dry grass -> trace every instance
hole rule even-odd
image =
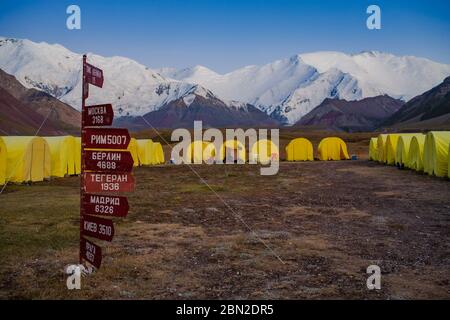
[[[116,219],[116,237],[112,243],[97,241],[104,249],[102,269],[82,281],[83,290],[69,292],[65,286],[64,265],[77,262],[78,246],[78,177],[59,179],[30,186],[8,186],[0,198],[0,298],[67,299],[196,299],[201,298],[222,299],[247,298],[251,299],[352,298],[450,298],[449,283],[450,260],[448,255],[450,194],[447,181],[365,161],[317,162],[307,163],[283,163],[277,176],[259,176],[259,166],[245,165],[201,165],[193,167],[232,208],[232,213],[187,166],[161,166],[135,169],[137,188],[129,197],[131,211],[127,219]],[[382,290],[375,292],[366,290],[366,267],[374,263],[380,265],[383,273]],[[357,150],[367,138],[363,135],[349,144],[350,149]],[[273,251],[282,258],[283,264],[274,256]],[[244,219],[250,231],[236,215]]]

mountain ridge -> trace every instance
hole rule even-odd
[[[436,85],[450,74],[450,65],[434,62],[429,59],[410,56],[396,56],[392,54],[375,51],[369,51],[353,54],[349,54],[333,51],[318,51],[320,52],[298,54],[285,59],[281,59],[262,66],[247,66],[221,75],[208,68],[207,77],[202,78],[205,67],[184,68],[182,73],[170,68],[159,71],[164,75],[175,78],[180,81],[185,80],[207,86],[220,96],[230,99],[239,100],[239,91],[234,88],[245,88],[250,91],[255,88],[255,80],[260,79],[257,75],[265,70],[272,71],[263,78],[270,79],[262,84],[256,84],[256,90],[259,85],[266,88],[265,94],[257,91],[253,96],[246,95],[241,96],[241,100],[251,103],[270,114],[288,124],[292,124],[296,122],[325,99],[334,97],[349,100],[359,100],[386,94],[397,99],[408,100]],[[273,81],[280,73],[291,76],[299,65],[308,66],[312,71],[309,78],[294,77],[292,87],[284,92],[279,89],[279,81]],[[348,76],[348,85],[339,88],[339,77],[335,76],[337,72]],[[253,76],[246,80],[245,76],[253,72]],[[290,78],[285,75],[284,80]],[[275,82],[272,86],[269,81]]]
[[[190,95],[192,90],[209,91],[229,108],[243,107],[252,105],[283,124],[291,126],[328,98],[333,98],[357,101],[362,99],[386,94],[394,98],[407,100],[435,86],[450,74],[450,65],[440,64],[427,59],[410,56],[397,56],[376,51],[370,51],[354,54],[349,54],[333,51],[320,51],[320,52],[298,54],[260,66],[252,65],[235,70],[222,75],[201,65],[179,70],[173,68],[151,69],[133,60],[118,56],[108,58],[93,54],[88,54],[89,61],[103,69],[105,73],[105,83],[103,89],[92,87],[88,104],[112,103],[118,116],[141,116],[160,109],[171,102]],[[26,87],[43,91],[78,109],[80,105],[81,79],[81,55],[73,52],[58,44],[36,43],[32,41],[0,37],[0,68],[13,75]]]
[[[429,121],[446,115],[450,115],[450,77],[447,77],[443,82],[420,95],[415,97],[409,101],[388,119],[383,124],[383,126],[402,126],[404,125],[423,122],[433,123],[433,121]],[[450,124],[450,121],[445,121],[442,123],[446,123]]]
[[[371,97],[356,101],[348,101],[340,99],[326,99],[293,126],[299,127],[306,126],[320,127],[330,129],[341,130],[349,132],[357,132],[372,131],[379,127],[381,123],[391,116],[403,106],[404,102],[386,95]]]
[[[18,82],[14,76],[8,74],[0,69],[0,112],[1,134],[13,135],[16,134],[23,134],[34,135],[40,127],[40,134],[50,135],[59,134],[79,134],[81,117],[80,113],[72,108],[46,93],[35,89],[27,89]]]

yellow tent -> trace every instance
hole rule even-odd
[[[413,133],[411,134],[401,134],[398,140],[396,149],[395,164],[402,167],[408,167],[409,163],[409,153],[411,141],[413,137],[417,135],[422,135]]]
[[[219,155],[220,159],[227,160],[233,162],[244,163],[246,160],[246,150],[244,145],[237,140],[226,140],[222,145]]]
[[[196,140],[191,143],[188,147],[187,152],[189,156],[189,159],[190,163],[199,164],[203,163],[202,162],[204,158],[205,162],[207,159],[203,156],[205,155],[205,151],[210,143],[204,141],[198,140]]]
[[[54,137],[44,137],[49,146],[50,150],[51,158],[51,175],[57,177],[64,177],[66,174],[71,175],[75,174],[75,141],[74,137],[70,136],[58,136]]]
[[[382,163],[386,162],[386,158],[385,147],[387,138],[387,134],[380,134],[377,139],[377,161],[381,163]]]
[[[137,141],[135,138],[131,138],[130,142],[127,149],[130,152],[133,159],[133,166],[137,166],[139,165],[138,148]]]
[[[79,137],[75,137],[75,145],[74,150],[75,148],[74,156],[75,170],[75,174],[81,174],[81,138]]]
[[[386,156],[386,158],[384,162],[389,165],[394,165],[396,162],[396,151],[398,139],[400,138],[400,134],[388,134],[385,145],[385,150],[384,152]]]
[[[7,152],[6,145],[3,140],[1,136],[0,138],[0,185],[4,185],[6,180],[6,172],[7,156]]]
[[[286,157],[287,161],[313,161],[314,159],[313,148],[312,144],[308,139],[302,138],[298,138],[291,140],[285,149],[286,151]]]
[[[425,140],[424,149],[424,171],[431,175],[433,174],[439,177],[447,177],[448,173],[448,155],[450,140],[450,131],[432,131],[427,133]]]
[[[273,161],[279,161],[279,150],[277,146],[271,141],[266,139],[261,139],[253,144],[251,148],[251,152],[249,157],[254,161],[263,164],[268,164]]]
[[[377,143],[378,139],[376,138],[372,138],[370,139],[369,148],[369,160],[376,161],[377,161],[378,157]]]
[[[333,160],[339,160],[350,159],[345,142],[341,139],[337,137],[328,137],[321,140],[318,147],[318,151],[319,159],[324,161]]]
[[[203,152],[203,158],[206,163],[210,163],[210,164],[215,162],[216,152],[216,148],[213,142],[209,142]]]
[[[425,135],[421,134],[417,134],[419,135],[414,136],[411,140],[409,152],[409,161],[407,165],[408,168],[418,171],[423,171],[423,154],[425,139]]]
[[[163,149],[161,143],[157,142],[159,143],[154,143],[154,148],[156,163],[158,164],[162,164],[165,162]]]
[[[153,141],[150,139],[139,139],[137,140],[138,150],[138,156],[140,165],[149,165],[154,164],[155,160],[154,161],[153,148]]]
[[[42,181],[51,176],[51,158],[49,146],[45,140],[41,137],[21,136],[8,136],[3,138],[5,144],[8,152],[7,155],[6,179],[12,182]]]

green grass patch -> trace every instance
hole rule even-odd
[[[0,195],[0,259],[7,260],[9,256],[36,256],[48,250],[58,250],[77,244],[79,228],[79,194],[77,188],[69,188],[42,184],[30,186],[14,186],[8,187],[8,192]]]

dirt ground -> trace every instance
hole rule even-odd
[[[198,176],[187,166],[168,165],[135,169],[137,188],[129,197],[131,209],[127,219],[116,219],[116,234],[112,243],[93,240],[104,248],[102,267],[95,274],[82,278],[82,290],[67,291],[63,269],[66,265],[78,262],[78,177],[58,179],[29,186],[8,186],[0,198],[0,299],[78,299],[323,299],[417,299],[450,299],[450,181],[363,160],[354,161],[292,163],[282,162],[278,176],[261,176],[257,165],[192,165]],[[373,263],[381,268],[381,290],[368,290],[366,286],[366,268]],[[213,191],[204,185],[199,176],[206,181]]]

